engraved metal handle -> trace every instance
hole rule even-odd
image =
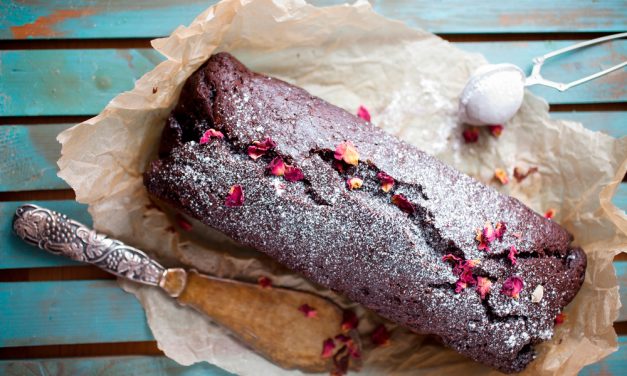
[[[13,221],[13,231],[26,242],[56,255],[62,255],[78,261],[90,263],[112,274],[137,282],[149,285],[158,286],[164,272],[165,268],[138,249],[129,246],[119,241],[98,233],[84,225],[60,213],[31,204],[27,204],[19,207],[16,211]]]

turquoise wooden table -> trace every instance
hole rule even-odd
[[[59,146],[54,139],[57,133],[98,113],[110,99],[122,91],[132,88],[134,81],[163,59],[149,47],[149,39],[167,35],[179,24],[186,24],[214,1],[183,0],[89,1],[60,0],[27,2],[0,0],[0,240],[0,374],[17,375],[156,375],[160,374],[195,375],[224,375],[229,373],[207,364],[182,367],[164,357],[158,349],[149,330],[141,307],[134,297],[123,292],[111,277],[98,269],[51,256],[23,245],[10,234],[10,219],[16,207],[24,202],[33,201],[90,223],[85,207],[73,201],[73,192],[56,175]],[[531,58],[577,41],[627,30],[627,1],[496,1],[469,2],[460,0],[391,0],[373,2],[374,8],[382,14],[431,31],[467,50],[483,53],[492,63],[510,62],[529,70]],[[551,103],[552,116],[580,121],[588,128],[618,137],[627,136],[627,73],[623,70],[563,94],[544,89],[531,89]],[[617,63],[627,59],[627,39],[581,52],[580,62],[560,62],[546,74],[563,81],[595,71],[603,64]],[[612,356],[583,370],[582,375],[624,375],[627,368],[627,310],[623,309],[616,325],[621,346]],[[627,301],[627,257],[621,255],[614,261],[620,279],[622,301]],[[624,211],[627,207],[627,183],[623,183],[613,202]],[[341,1],[317,0],[316,5],[334,4]]]

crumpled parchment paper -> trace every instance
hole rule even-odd
[[[619,252],[627,252],[627,218],[609,202],[627,167],[627,138],[617,139],[585,129],[581,124],[550,119],[546,102],[527,93],[521,111],[507,124],[499,140],[483,132],[478,144],[463,144],[457,112],[457,99],[471,71],[486,62],[482,56],[462,51],[433,35],[375,14],[366,2],[320,9],[296,0],[226,0],[200,14],[188,27],[178,27],[170,37],[153,41],[153,46],[168,59],[138,80],[134,89],[116,96],[99,115],[60,134],[58,140],[63,144],[59,175],[74,188],[78,201],[88,204],[96,229],[147,251],[167,265],[181,264],[221,276],[253,281],[260,275],[270,275],[275,284],[315,291],[357,311],[362,320],[359,328],[365,337],[381,319],[366,310],[310,283],[254,253],[234,256],[230,242],[208,245],[188,241],[168,229],[172,225],[166,215],[152,206],[142,184],[142,173],[154,155],[164,121],[175,103],[184,80],[216,51],[229,51],[252,69],[284,79],[352,112],[362,103],[372,111],[373,123],[491,185],[494,167],[506,168],[510,175],[516,165],[524,170],[535,165],[540,170],[519,183],[514,179],[500,190],[518,198],[537,211],[556,210],[555,220],[564,225],[587,253],[589,264],[585,282],[577,297],[566,310],[568,316],[551,341],[538,347],[539,356],[524,373],[531,375],[573,375],[584,366],[602,358],[616,349],[616,335],[612,326],[620,306],[617,282],[611,260]],[[154,288],[122,283],[125,289],[135,294],[144,306],[152,332],[166,355],[185,365],[204,360],[241,375],[300,373],[281,369],[247,349],[205,317],[176,303]],[[364,375],[385,374],[435,375],[460,373],[466,375],[499,374],[429,340],[388,323],[392,331],[391,346],[373,349],[366,340]]]

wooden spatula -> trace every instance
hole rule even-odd
[[[308,372],[320,372],[333,369],[332,358],[322,356],[324,340],[335,338],[341,332],[342,310],[330,301],[313,294],[281,288],[265,288],[259,285],[217,278],[178,268],[166,269],[141,251],[98,233],[64,215],[35,205],[28,204],[18,207],[13,222],[13,228],[16,234],[28,243],[57,255],[66,256],[78,261],[90,263],[112,274],[140,283],[160,287],[181,304],[196,309],[225,327],[256,351],[285,369],[297,368]],[[353,332],[352,346],[360,346]],[[315,313],[306,314],[309,308],[315,309]]]

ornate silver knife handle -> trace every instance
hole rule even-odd
[[[16,211],[13,221],[13,229],[18,236],[30,244],[57,255],[62,255],[77,261],[90,263],[112,274],[145,284],[158,286],[165,271],[164,267],[159,264],[143,252],[119,241],[98,233],[84,225],[57,212],[31,204],[27,204],[19,207]]]

